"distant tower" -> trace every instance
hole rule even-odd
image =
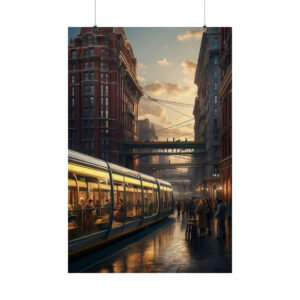
[[[69,48],[69,140],[69,148],[86,154],[134,169],[138,168],[138,159],[131,157],[126,158],[121,154],[122,141],[134,141],[138,139],[138,106],[142,91],[137,80],[136,67],[137,63],[130,44],[123,28],[114,28],[110,27],[104,28],[93,27],[91,28],[81,28],[80,34],[70,41]]]
[[[202,187],[206,196],[212,199],[216,198],[219,185],[220,185],[219,171],[220,149],[220,103],[218,95],[218,91],[220,84],[220,72],[219,51],[220,29],[209,27],[203,34],[197,65],[195,77],[194,81],[198,88],[194,109],[195,125],[194,124],[195,141],[205,141],[207,153],[203,160],[202,168],[196,171],[194,184],[199,188]],[[194,161],[197,161],[198,157],[194,156]]]

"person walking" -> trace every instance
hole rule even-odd
[[[196,218],[195,211],[195,205],[193,200],[191,200],[188,206],[189,216],[192,220],[192,218],[194,219]]]
[[[201,238],[205,238],[205,232],[207,225],[207,214],[209,210],[203,199],[202,200],[201,198],[200,203],[196,211],[196,212],[198,215],[198,225],[200,232],[200,236]]]
[[[207,215],[206,213],[207,219],[207,225],[208,233],[210,236],[211,232],[211,223],[213,222],[211,222],[213,215],[213,211],[210,203],[212,203],[207,199],[206,198],[206,203],[208,210]]]
[[[179,216],[180,216],[181,206],[179,199],[176,204],[177,214]]]
[[[226,207],[224,203],[223,204],[221,199],[218,199],[218,202],[217,211],[215,215],[215,216],[217,219],[217,238],[225,238],[225,225]]]

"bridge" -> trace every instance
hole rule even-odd
[[[201,141],[154,141],[156,142],[150,141],[122,141],[123,149],[122,155],[138,155],[142,156],[163,155],[197,155],[206,153],[206,146],[205,142]]]
[[[198,168],[202,166],[204,162],[188,162],[184,163],[180,163],[164,164],[141,164],[140,163],[139,168],[148,169],[167,169],[186,168]]]

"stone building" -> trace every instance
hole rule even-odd
[[[200,193],[204,196],[211,199],[215,199],[219,196],[220,190],[219,160],[220,158],[220,105],[219,98],[217,94],[220,84],[219,44],[220,32],[220,28],[207,28],[206,32],[203,33],[194,81],[198,88],[193,114],[195,119],[194,131],[195,141],[204,141],[206,144],[206,153],[203,157],[194,156],[192,161],[200,161],[202,164],[201,168],[195,169],[194,183],[195,191]]]
[[[221,123],[221,146],[220,148],[221,152],[220,169],[222,189],[222,198],[225,203],[231,202],[232,194],[232,66],[231,62],[232,56],[232,28],[221,28],[220,35],[220,56],[221,78],[221,82],[218,93],[220,99],[222,120]]]
[[[69,88],[69,148],[108,161],[134,169],[138,169],[138,161],[137,157],[122,155],[122,141],[134,141],[138,139],[138,106],[142,91],[138,83],[136,71],[137,62],[134,56],[132,48],[123,28],[107,27],[103,28],[95,27],[89,28],[81,28],[80,34],[70,41],[68,53]]]

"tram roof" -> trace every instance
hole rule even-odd
[[[88,155],[71,150],[68,150],[68,154],[69,158],[70,161],[84,164],[89,166],[108,170],[108,167],[106,162],[100,159],[92,157]],[[155,182],[155,178],[149,175],[142,173],[114,164],[109,162],[109,164],[112,170],[113,171],[129,176],[136,177],[134,178],[139,178],[140,175],[143,180],[149,180],[147,181]],[[170,183],[166,181],[161,179],[157,179],[160,184],[171,187],[173,186]]]

